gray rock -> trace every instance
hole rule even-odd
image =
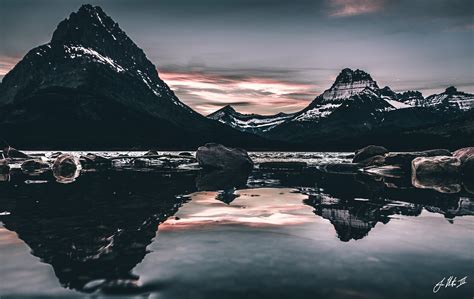
[[[104,168],[111,167],[112,165],[112,161],[106,158],[96,154],[88,153],[87,155],[83,156],[81,156],[79,160],[82,167],[86,169],[89,168]]]
[[[3,154],[5,158],[9,158],[26,159],[31,159],[32,157],[12,147],[7,147],[3,149]]]
[[[451,156],[451,152],[449,150],[441,149],[436,149],[432,150],[414,152],[394,153],[390,153],[385,156],[385,164],[390,165],[397,165],[407,171],[411,169],[412,163],[413,160],[418,157],[422,157],[445,156]]]
[[[474,181],[474,156],[471,156],[464,160],[462,164],[461,169],[462,174],[465,179],[466,180],[470,179],[470,180]]]
[[[287,161],[288,162],[280,161],[277,162],[264,162],[259,164],[259,168],[261,169],[276,170],[301,170],[307,167],[307,162]]]
[[[355,163],[365,160],[374,156],[380,155],[384,155],[389,152],[386,148],[382,146],[370,145],[368,146],[363,148],[356,151],[352,162]]]
[[[385,164],[385,156],[379,155],[377,155],[366,159],[359,162],[358,163],[363,166],[380,166]]]
[[[220,144],[210,143],[206,144],[206,145],[199,147],[196,153],[196,157],[198,162],[201,167],[209,169],[238,169],[247,170],[252,169],[254,164],[246,151],[242,149],[236,148],[229,148]]]
[[[21,166],[22,171],[27,172],[32,172],[48,170],[50,169],[50,164],[39,159],[30,159],[32,160],[28,160],[22,163]]]
[[[10,169],[10,168],[6,160],[4,159],[0,159],[0,174],[5,174],[9,173]]]
[[[457,157],[443,156],[437,156],[433,157],[421,157],[415,158],[412,162],[412,183],[415,188],[426,188],[433,189],[439,192],[446,193],[457,193],[461,191],[460,176],[461,162]]]
[[[453,155],[453,156],[458,158],[463,162],[470,157],[473,157],[474,155],[474,147],[467,147],[465,148],[459,149],[454,152]]]
[[[63,154],[58,156],[53,164],[53,174],[58,182],[63,183],[70,183],[74,181],[79,175],[81,167],[81,165],[78,158],[70,154]]]

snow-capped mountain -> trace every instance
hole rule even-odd
[[[18,146],[71,147],[97,147],[170,146],[194,146],[211,141],[240,145],[245,144],[259,144],[262,138],[243,133],[206,118],[182,103],[168,86],[159,76],[155,66],[148,59],[145,54],[99,6],[83,5],[78,11],[73,13],[59,24],[49,43],[33,49],[4,77],[0,87],[0,125],[1,137]]]
[[[259,134],[269,130],[274,127],[284,122],[293,117],[293,114],[280,113],[273,115],[243,114],[238,112],[232,107],[230,105],[226,105],[226,106],[218,110],[207,116],[210,119],[216,120],[232,127],[240,130]]]
[[[461,110],[462,111],[466,111],[474,109],[474,95],[458,91],[455,87],[451,86],[446,89],[445,92],[439,94],[435,94],[427,97],[423,103],[423,106],[428,107],[447,107]]]
[[[315,99],[307,108],[296,114],[292,121],[299,121],[303,122],[312,121],[317,121],[330,115],[345,103],[354,99],[354,96],[362,94],[374,96],[379,99],[374,101],[374,109],[381,111],[385,111],[404,108],[409,108],[410,106],[400,102],[393,98],[388,96],[382,96],[384,91],[379,88],[377,84],[368,73],[358,69],[354,70],[347,68],[342,70],[331,87]]]
[[[423,107],[424,105],[425,100],[421,92],[417,91],[415,91],[409,90],[411,91],[406,91],[401,93],[397,93],[395,98],[399,101],[408,105],[415,107]]]

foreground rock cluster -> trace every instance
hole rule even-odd
[[[356,151],[353,161],[354,166],[364,172],[371,174],[391,177],[410,176],[413,186],[417,188],[423,188],[434,189],[440,192],[447,193],[455,193],[460,192],[463,186],[468,192],[473,193],[474,167],[474,147],[469,147],[460,149],[453,152],[445,149],[438,149],[423,151],[396,153],[392,153],[382,146],[371,145]]]

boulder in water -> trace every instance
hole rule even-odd
[[[246,151],[242,149],[238,148],[232,148],[226,147],[220,144],[212,143],[207,143],[206,145],[199,147],[196,153],[196,157],[198,162],[201,167],[209,169],[223,169],[227,170],[232,169],[248,170],[252,169],[254,164]]]
[[[422,151],[416,152],[390,153],[385,156],[385,164],[390,165],[397,165],[408,172],[411,168],[412,162],[415,158],[422,157],[445,156],[451,156],[451,152],[449,150],[441,149],[435,149],[433,150]]]
[[[380,166],[385,164],[385,156],[379,155],[377,155],[366,159],[359,162],[357,163],[359,164],[366,167],[369,166]]]
[[[390,152],[384,147],[382,146],[370,145],[356,151],[352,162],[355,163],[362,161],[375,156],[388,154],[386,153]]]
[[[111,167],[112,165],[112,161],[106,158],[96,154],[88,153],[87,155],[83,156],[81,156],[79,160],[82,167],[83,168],[104,168]]]
[[[81,165],[78,158],[73,155],[69,154],[63,154],[58,156],[55,161],[53,165],[53,174],[58,182],[63,183],[70,183],[74,181],[79,175],[81,167]]]
[[[460,178],[461,161],[457,157],[443,156],[436,156],[432,157],[421,157],[415,158],[412,162],[412,183],[415,188],[427,188],[436,190],[443,193],[456,193],[461,191]]]
[[[9,173],[10,169],[10,168],[6,160],[4,159],[0,159],[0,174],[5,174]]]
[[[3,149],[3,154],[5,158],[24,159],[31,159],[32,157],[12,147],[9,146]]]
[[[27,172],[39,172],[43,171],[51,169],[50,168],[50,164],[42,160],[38,159],[31,159],[22,163],[21,166],[22,171]]]
[[[453,154],[453,156],[461,160],[461,162],[463,162],[470,157],[473,157],[474,155],[474,147],[465,147],[467,148],[463,148],[456,150]]]

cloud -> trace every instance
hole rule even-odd
[[[385,0],[330,0],[330,6],[332,7],[332,11],[329,16],[336,17],[345,17],[358,15],[372,13],[376,12],[382,9],[385,3]]]
[[[236,106],[240,112],[245,113],[273,114],[283,111],[298,111],[305,107],[321,90],[314,84],[283,79],[289,71],[284,71],[285,76],[274,70],[267,73],[260,70],[236,70],[232,71],[220,70],[181,70],[163,70],[159,72],[161,77],[175,92],[181,100],[203,114],[209,114],[226,105]]]

